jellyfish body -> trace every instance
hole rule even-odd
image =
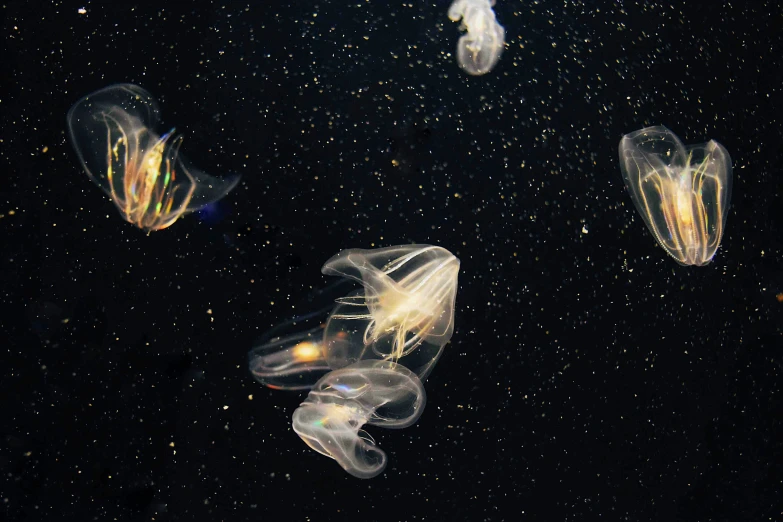
[[[460,37],[457,46],[457,59],[460,66],[467,73],[476,76],[485,74],[493,69],[499,59],[505,43],[505,30],[497,21],[493,8],[495,0],[454,0],[449,9],[448,14],[449,19],[455,22],[462,20],[462,28],[467,32]]]
[[[673,132],[662,126],[646,127],[624,136],[619,146],[620,164],[624,181],[634,203],[647,226],[661,247],[680,264],[702,266],[708,264],[716,253],[724,232],[731,193],[732,179],[732,161],[725,148],[716,141],[686,147]]]
[[[352,476],[370,478],[382,472],[387,462],[386,455],[362,427],[368,425],[392,428],[406,427],[417,421],[427,401],[422,382],[429,375],[453,333],[459,260],[444,248],[428,245],[404,245],[373,250],[352,249],[341,252],[326,262],[322,270],[323,274],[340,276],[359,284],[361,288],[344,297],[338,297],[323,326],[288,334],[291,323],[284,323],[250,353],[250,367],[255,378],[271,388],[304,389],[316,376],[321,376],[293,416],[294,430],[312,449],[335,460]],[[303,325],[312,317],[306,316],[304,322],[296,319],[291,322]]]
[[[443,348],[453,333],[454,313],[459,265],[459,260],[444,248],[427,245],[404,245],[373,250],[352,249],[343,251],[327,261],[322,269],[323,274],[352,278],[363,286],[360,290],[349,296],[338,300],[338,305],[330,315],[324,335],[325,356],[330,367],[339,368],[363,359],[374,358],[400,362],[425,379],[440,356]]]
[[[186,213],[198,210],[222,198],[238,184],[239,176],[215,178],[191,167],[180,151],[183,138],[172,129],[162,135],[155,134],[155,130],[160,118],[160,110],[156,101],[145,89],[132,84],[118,84],[103,89],[82,98],[68,112],[68,123],[70,139],[85,171],[93,182],[108,194],[123,216],[125,220],[148,232],[167,228]]]

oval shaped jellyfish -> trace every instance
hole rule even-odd
[[[724,147],[715,141],[685,147],[677,136],[664,126],[653,126],[625,135],[619,145],[620,164],[625,184],[638,211],[658,242],[678,264],[703,266],[709,263],[720,244],[726,221],[732,182],[732,166],[730,156]]]
[[[306,399],[293,414],[293,427],[295,432],[314,450],[335,460],[350,474],[359,478],[371,478],[383,472],[387,462],[387,456],[376,444],[374,440],[362,427],[366,424],[390,428],[403,428],[414,424],[421,415],[426,403],[426,394],[420,380],[411,371],[400,365],[389,361],[367,360],[331,372],[318,381]]]
[[[132,84],[119,84],[102,89],[79,100],[67,113],[70,138],[84,169],[93,181],[107,193],[127,221],[148,232],[164,229],[172,224],[183,214],[197,210],[223,197],[237,185],[240,176],[215,178],[190,167],[180,152],[183,137],[174,135],[174,128],[160,136],[154,132],[160,117],[160,111],[154,98],[144,89]]]
[[[505,32],[503,27],[498,23],[492,7],[496,4],[494,0],[454,0],[449,9],[448,14],[449,19],[455,22],[462,20],[461,29],[468,31],[460,37],[457,46],[457,56],[460,67],[470,75],[483,75],[490,71],[498,61],[504,45]]]
[[[404,245],[373,250],[352,249],[341,252],[326,262],[322,269],[323,274],[350,278],[360,283],[364,288],[348,297],[337,299],[338,305],[331,313],[324,334],[324,353],[328,364],[332,369],[348,366],[360,360],[377,359],[399,362],[413,371],[424,381],[453,333],[455,302],[460,261],[445,248],[428,245]]]

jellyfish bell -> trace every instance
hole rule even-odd
[[[679,264],[702,266],[709,263],[717,251],[725,229],[732,187],[732,165],[730,156],[724,147],[714,140],[701,144],[685,146],[673,132],[663,126],[653,126],[625,135],[619,145],[620,167],[626,187],[637,210],[660,246]]]
[[[183,138],[172,129],[160,136],[155,129],[160,120],[160,110],[154,98],[143,88],[130,84],[118,84],[94,92],[77,101],[68,113],[69,137],[85,172],[111,199],[125,220],[148,232],[167,228],[183,215],[200,209],[222,198],[237,185],[240,176],[234,175],[217,178],[193,168],[180,152]]]
[[[455,22],[462,20],[461,29],[467,31],[458,39],[457,50],[457,59],[461,68],[470,75],[477,76],[483,75],[492,70],[499,60],[505,44],[505,30],[497,21],[495,14],[492,8],[495,4],[494,0],[454,0],[448,11],[448,18]]]
[[[426,394],[420,379],[404,366],[390,361],[362,360],[341,369],[328,373],[316,383],[306,399],[293,414],[293,429],[307,445],[316,451],[335,460],[345,471],[358,478],[371,478],[381,473],[387,465],[387,454],[378,447],[370,434],[362,428],[366,425],[397,429],[408,427],[416,422],[423,412],[426,402]]]
[[[338,305],[330,315],[324,335],[325,356],[330,367],[339,368],[363,359],[377,359],[397,361],[411,369],[423,379],[428,375],[454,331],[453,327],[459,260],[444,248],[427,245],[405,245],[373,250],[352,249],[341,252],[326,262],[322,270],[326,275],[339,275],[362,283],[362,288],[349,296],[337,300]]]

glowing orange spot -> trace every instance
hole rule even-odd
[[[778,293],[776,296],[777,301],[781,303],[783,303],[783,293]]]
[[[306,362],[316,360],[321,356],[320,347],[308,341],[303,341],[296,345],[292,350],[293,355],[298,362]]]

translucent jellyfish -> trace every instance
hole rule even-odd
[[[335,300],[356,287],[351,281],[340,280],[309,295],[299,306],[320,307],[317,311],[292,318],[265,332],[248,354],[248,360],[251,373],[255,379],[269,388],[288,390],[310,390],[317,381],[330,370],[326,362],[323,347],[323,340],[326,324],[330,313],[336,306]]]
[[[724,147],[715,141],[686,147],[673,132],[662,126],[653,126],[623,136],[619,148],[620,164],[625,184],[638,211],[661,247],[681,265],[707,265],[719,246],[725,226],[731,193],[732,167],[730,156]]]
[[[413,371],[423,380],[427,377],[453,333],[455,303],[460,262],[447,249],[429,245],[405,245],[373,250],[352,249],[341,252],[326,262],[321,271],[327,275],[337,275],[353,279],[361,284],[363,288],[350,296],[338,299],[338,305],[331,313],[324,334],[324,354],[330,368],[339,368],[350,365],[360,360],[377,359],[399,362]]]
[[[293,414],[293,427],[295,432],[314,450],[333,459],[350,474],[359,478],[371,478],[383,472],[387,462],[387,456],[376,444],[374,440],[362,427],[367,424],[389,428],[403,428],[414,424],[420,416],[426,403],[426,394],[421,382],[416,375],[401,365],[389,361],[365,360],[331,372],[318,381],[306,399]]]
[[[250,369],[254,378],[269,388],[291,390],[309,390],[319,378],[328,372],[329,368],[323,355],[322,342],[324,327],[316,328],[287,336],[277,337],[253,349],[250,354]]]
[[[69,135],[84,169],[92,180],[107,193],[127,221],[148,232],[167,228],[185,213],[198,210],[220,199],[233,189],[239,181],[238,175],[218,179],[190,167],[180,152],[183,137],[174,135],[174,128],[160,136],[154,132],[160,118],[160,111],[154,98],[143,88],[130,84],[119,84],[102,89],[79,100],[68,112]]]
[[[483,75],[490,71],[498,61],[504,45],[505,32],[503,27],[497,22],[495,14],[492,8],[495,4],[495,0],[454,0],[449,9],[448,14],[449,19],[455,22],[462,20],[461,29],[468,31],[460,37],[457,47],[457,57],[460,67],[471,75]]]
[[[272,388],[307,389],[315,376],[321,376],[293,417],[294,430],[313,449],[336,460],[349,473],[360,478],[369,478],[383,472],[387,456],[361,427],[367,424],[399,429],[413,424],[421,414],[426,398],[422,383],[432,370],[453,332],[459,260],[444,248],[427,245],[405,245],[373,250],[347,249],[327,261],[322,270],[326,275],[337,275],[361,285],[361,289],[336,299],[335,308],[298,318],[273,329],[250,353],[250,369],[256,379]],[[324,313],[328,314],[325,326],[320,323]],[[317,317],[320,326],[312,327]]]

